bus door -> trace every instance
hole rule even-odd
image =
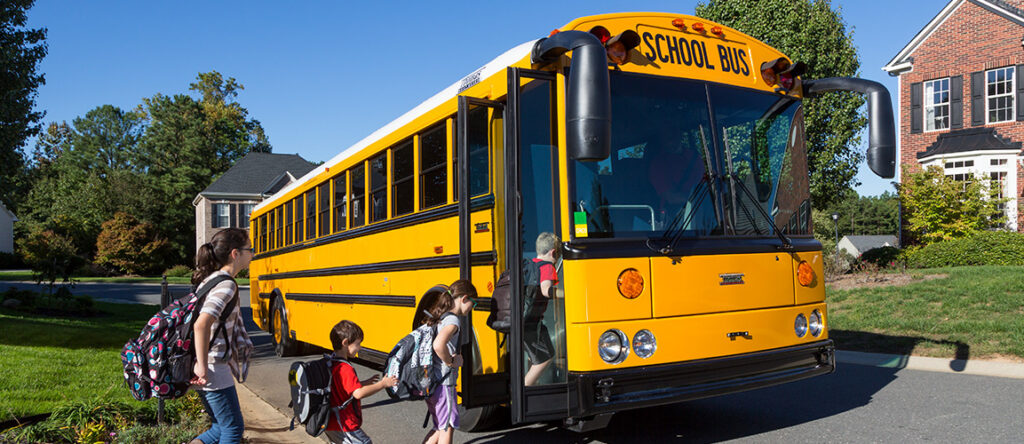
[[[505,240],[505,263],[510,272],[512,327],[507,343],[508,348],[512,422],[517,423],[566,418],[569,410],[566,369],[564,308],[559,298],[549,298],[538,295],[538,282],[528,282],[522,268],[534,266],[531,276],[539,275],[555,283],[560,282],[560,259],[535,263],[536,258],[546,252],[538,251],[537,245],[545,242],[550,245],[554,236],[555,252],[561,251],[559,213],[556,84],[555,73],[510,68],[507,107],[505,177],[506,187],[504,236]],[[560,285],[553,285],[548,291],[549,295],[561,294]]]
[[[497,158],[504,153],[504,117],[505,107],[500,103],[467,96],[459,96],[456,126],[455,180],[456,184],[459,216],[459,259],[460,279],[473,280],[472,273],[473,259],[485,256],[487,264],[493,263],[502,252],[495,236],[489,236],[489,242],[481,244],[481,237],[476,233],[489,233],[496,234],[502,221],[497,220],[499,212],[496,205],[490,220],[474,220],[472,214],[474,210],[479,212],[480,208],[473,204],[472,198],[486,194],[490,185],[491,172],[490,152]],[[503,354],[498,348],[498,343],[483,343],[474,329],[465,329],[469,334],[462,334],[461,354],[464,358],[464,365],[460,370],[462,387],[462,406],[469,408],[507,403],[509,398],[508,386],[509,376],[506,365],[495,368],[483,368],[480,349],[485,347],[488,354],[497,352],[500,358]],[[477,307],[463,325],[474,326],[474,317],[482,316],[485,320],[490,309],[488,305]],[[494,180],[495,201],[499,201],[503,191],[497,188],[504,180]],[[488,276],[487,281],[496,282],[496,276]],[[471,247],[472,237],[476,237],[476,245]],[[480,293],[484,294],[485,289],[481,288]]]

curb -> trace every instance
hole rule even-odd
[[[274,407],[261,398],[244,384],[236,383],[235,385],[241,406],[245,424],[244,437],[251,443],[297,443],[324,444],[322,440],[308,435],[303,426],[299,425],[292,430],[288,430],[291,418]]]
[[[842,363],[887,368],[916,370],[958,374],[962,374],[1019,379],[1024,379],[1024,364],[1018,363],[955,359],[949,359],[928,357],[836,350],[836,361]]]

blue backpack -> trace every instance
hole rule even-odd
[[[419,400],[427,398],[433,394],[450,373],[451,369],[446,368],[446,372],[439,378],[434,378],[434,371],[436,355],[433,349],[433,343],[437,333],[437,327],[424,324],[415,329],[400,340],[394,347],[389,354],[385,364],[385,376],[395,377],[398,381],[397,385],[386,389],[389,396],[394,399],[403,400]],[[455,315],[447,312],[442,318]]]

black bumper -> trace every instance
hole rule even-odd
[[[835,348],[832,340],[824,340],[809,344],[741,355],[675,364],[588,373],[569,373],[570,415],[577,417],[673,403],[766,387],[830,373],[835,370]]]

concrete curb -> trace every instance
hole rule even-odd
[[[940,358],[861,352],[838,350],[835,357],[839,363],[861,365],[886,368],[904,369],[984,376],[1020,379],[1024,379],[1024,364],[1016,363],[955,359],[953,360]]]
[[[303,426],[297,425],[295,429],[289,430],[290,418],[262,399],[243,384],[235,384],[245,424],[244,436],[248,439],[248,443],[293,443],[324,444],[322,440],[308,435]]]

